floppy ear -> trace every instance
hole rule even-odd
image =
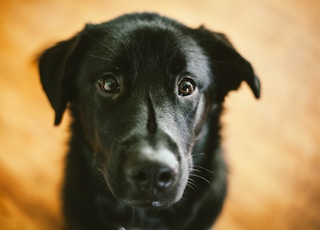
[[[54,124],[59,125],[61,121],[64,112],[70,99],[69,87],[70,83],[70,79],[67,78],[66,73],[66,66],[78,43],[78,35],[66,41],[61,42],[54,46],[48,49],[40,56],[39,63],[39,67],[41,82],[44,90],[51,104],[55,111],[55,120]]]
[[[229,91],[238,89],[242,81],[244,81],[248,84],[256,98],[260,98],[260,82],[257,76],[256,76],[250,63],[246,60],[236,51],[232,45],[228,40],[224,34],[211,32],[207,30],[203,27],[198,29],[203,33],[207,33],[201,36],[211,37],[210,40],[206,39],[205,45],[205,49],[211,60],[210,60],[212,64],[214,73],[216,89],[216,99],[220,102],[222,102]]]

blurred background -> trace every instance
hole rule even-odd
[[[226,111],[223,118],[224,127],[223,131],[224,145],[229,166],[229,191],[223,212],[215,226],[215,230],[267,230],[320,229],[320,88],[320,0],[314,0],[158,0],[113,1],[109,0],[0,0],[0,229],[7,230],[52,230],[61,229],[60,196],[68,131],[69,117],[65,116],[62,125],[58,127],[53,126],[54,115],[39,82],[36,60],[41,51],[59,40],[66,39],[82,29],[86,22],[96,23],[111,19],[124,13],[140,11],[153,11],[176,19],[195,28],[203,23],[209,29],[226,33],[241,54],[252,63],[262,82],[262,100],[255,100],[247,86],[243,85],[239,91],[231,93],[226,100]]]

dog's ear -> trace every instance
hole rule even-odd
[[[229,91],[238,89],[242,81],[244,81],[248,84],[256,98],[260,98],[260,82],[257,76],[256,76],[250,63],[245,59],[237,52],[229,41],[224,34],[212,32],[207,30],[203,27],[201,27],[197,30],[202,33],[202,40],[205,35],[205,39],[204,46],[205,50],[210,57],[213,68],[215,80],[214,81],[216,86],[216,99],[220,102],[222,102]]]
[[[39,63],[39,69],[41,81],[44,90],[52,106],[55,111],[55,120],[54,124],[59,125],[61,121],[64,112],[70,99],[70,91],[69,86],[71,80],[67,76],[66,70],[67,64],[77,45],[79,40],[78,35],[70,39],[59,43],[52,47],[48,49],[40,56]]]

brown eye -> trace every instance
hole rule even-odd
[[[112,74],[106,74],[103,79],[98,80],[98,84],[101,89],[108,93],[119,93],[120,91],[120,85],[118,79]]]
[[[194,90],[195,92],[196,86],[193,80],[189,79],[190,78],[186,78],[184,79],[183,79],[179,82],[178,87],[178,94],[181,96],[187,96],[193,94]]]

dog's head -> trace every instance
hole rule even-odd
[[[80,133],[75,134],[91,150],[84,152],[94,165],[94,169],[102,173],[109,189],[117,198],[132,206],[167,207],[178,201],[183,195],[193,163],[191,154],[207,118],[215,105],[221,104],[229,91],[237,89],[242,81],[246,81],[258,99],[260,91],[259,81],[248,62],[238,54],[224,35],[208,31],[203,27],[191,29],[172,20],[153,14],[135,14],[123,16],[112,21],[97,25],[87,25],[85,29],[69,40],[60,43],[44,52],[40,59],[40,74],[43,87],[56,113],[55,125],[59,124],[69,102],[75,119],[74,123]]]

